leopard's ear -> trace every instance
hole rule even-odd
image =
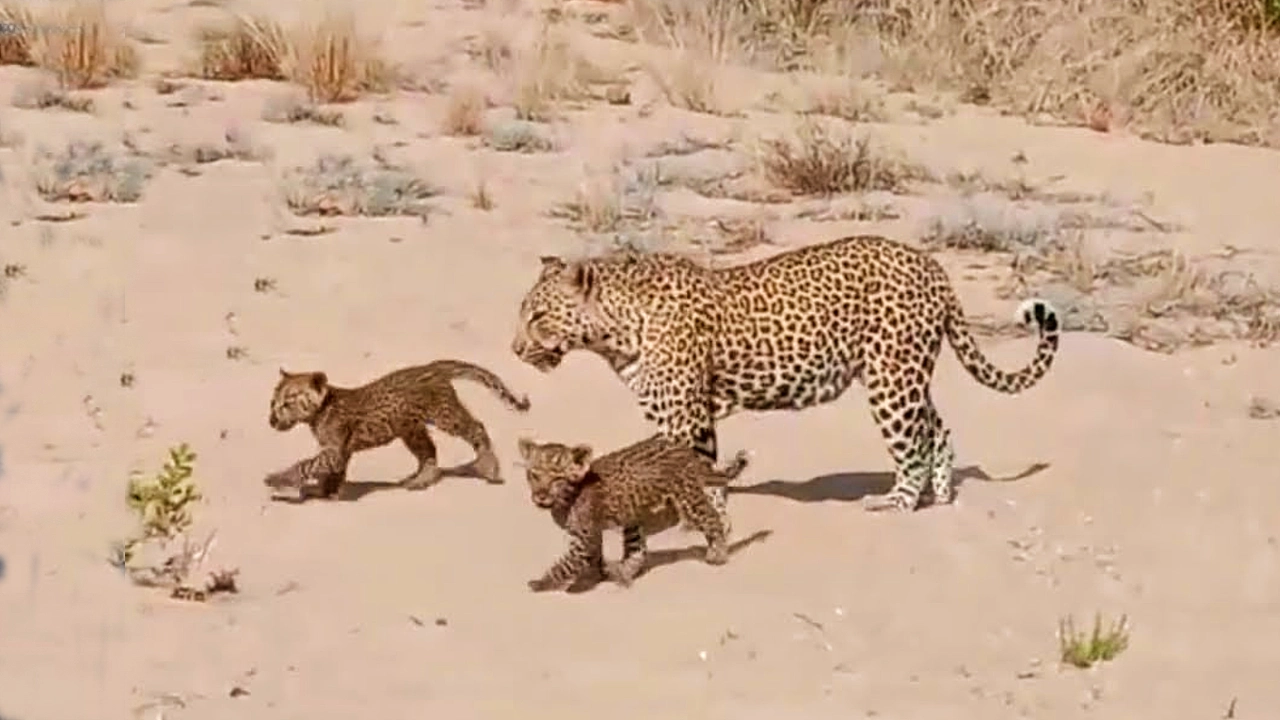
[[[534,441],[526,437],[520,437],[518,440],[518,450],[522,459],[527,463],[531,461],[531,456],[535,447]]]
[[[590,465],[593,453],[593,449],[590,445],[580,444],[570,448],[570,457],[573,463],[581,468],[584,474]]]
[[[568,279],[570,286],[586,301],[594,300],[597,292],[597,272],[595,267],[588,262],[580,262],[574,264]]]
[[[553,255],[544,255],[539,258],[541,265],[541,274],[544,276],[558,272],[562,270],[566,267],[566,263],[561,257]]]
[[[290,373],[288,373],[281,365],[279,368],[279,374],[282,379],[290,377]]]
[[[311,387],[317,392],[323,393],[328,387],[328,383],[327,374],[323,372],[315,372],[311,374],[309,379]]]

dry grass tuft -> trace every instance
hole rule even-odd
[[[61,9],[38,15],[25,8],[11,4],[0,6],[0,23],[7,27],[0,35],[0,64],[12,64],[38,67],[53,72],[63,89],[86,89],[103,87],[114,79],[136,77],[140,66],[140,58],[136,46],[121,29],[109,21],[103,4],[81,0]]]
[[[292,46],[286,33],[276,22],[260,17],[236,16],[229,27],[209,27],[198,30],[198,41],[200,50],[198,76],[209,80],[232,81],[247,79],[284,80],[286,67],[292,54]]]
[[[376,43],[360,34],[350,13],[326,16],[314,24],[300,25],[289,32],[273,21],[259,17],[236,16],[229,27],[207,28],[200,32],[199,76],[208,79],[230,81],[255,78],[290,81],[302,86],[313,103],[351,102],[364,94],[386,92],[394,86],[398,78],[396,69],[380,56]]]
[[[831,125],[808,118],[799,123],[793,139],[770,139],[762,142],[760,162],[765,177],[778,186],[798,195],[830,195],[840,193],[878,190],[896,192],[902,190],[908,181],[928,178],[926,171],[894,157],[887,156],[873,146],[869,136],[856,137],[851,133],[834,129]]]
[[[470,86],[457,87],[450,93],[445,113],[440,128],[445,134],[455,136],[479,136],[484,130],[484,114],[488,106],[487,95],[478,88]]]
[[[594,84],[614,81],[604,69],[592,63],[577,51],[566,35],[550,25],[544,24],[530,43],[515,52],[509,69],[514,74],[515,82],[513,105],[520,120],[545,121],[552,119],[554,104],[565,101],[584,100],[592,97],[591,89]]]

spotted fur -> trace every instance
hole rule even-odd
[[[646,533],[672,526],[677,516],[707,537],[706,561],[712,565],[728,562],[727,537],[721,517],[704,491],[705,486],[723,486],[739,476],[748,463],[746,453],[739,453],[727,468],[719,469],[691,447],[659,434],[595,459],[590,445],[541,444],[522,438],[519,443],[533,504],[550,512],[556,523],[570,534],[570,550],[529,587],[536,591],[559,589],[579,581],[607,576],[626,586],[641,572],[647,559]],[[622,561],[606,565],[603,558],[603,531],[620,528],[624,540]]]
[[[1039,330],[1034,360],[1015,373],[998,369],[984,356],[968,330],[963,310],[943,267],[932,257],[906,244],[866,234],[813,245],[735,267],[708,269],[675,254],[627,255],[573,261],[543,256],[540,275],[523,299],[513,352],[529,365],[550,372],[571,350],[588,350],[602,357],[637,397],[645,415],[665,435],[689,444],[712,460],[716,455],[715,422],[739,411],[797,410],[835,400],[857,381],[867,389],[871,410],[897,467],[891,491],[866,500],[868,510],[913,510],[927,495],[940,504],[952,501],[954,452],[949,434],[930,396],[931,377],[944,339],[952,346],[962,364],[979,383],[1003,393],[1018,393],[1036,384],[1051,367],[1059,342],[1059,319],[1046,300],[1028,300],[1018,308],[1018,319]],[[725,507],[723,488],[711,491],[718,508]]]
[[[271,402],[270,427],[285,432],[301,422],[309,426],[320,447],[320,453],[267,476],[265,483],[272,488],[301,487],[307,479],[318,479],[321,497],[334,498],[344,482],[349,461],[353,453],[385,445],[399,438],[418,460],[418,470],[400,481],[407,489],[421,489],[436,483],[441,477],[435,445],[428,426],[465,440],[477,454],[467,470],[492,483],[502,483],[499,464],[485,427],[462,405],[450,381],[460,378],[480,383],[497,394],[508,407],[523,413],[530,407],[526,397],[517,397],[494,373],[473,364],[456,360],[441,360],[425,365],[398,369],[358,388],[342,388],[330,384],[324,372],[289,373],[282,368]]]

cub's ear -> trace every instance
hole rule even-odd
[[[593,449],[590,445],[580,444],[570,448],[570,456],[572,461],[577,465],[581,466],[584,470],[590,465],[593,453]]]
[[[522,458],[525,462],[529,462],[533,451],[535,447],[535,443],[530,439],[525,437],[518,438],[518,450]]]
[[[324,392],[328,387],[328,383],[327,374],[323,372],[313,372],[310,377],[310,384],[313,389],[318,392]]]
[[[539,258],[541,265],[541,272],[543,276],[553,273],[558,272],[566,267],[566,263],[561,257],[552,255],[544,255]]]
[[[279,368],[279,374],[281,378],[286,378],[291,375],[281,365]]]

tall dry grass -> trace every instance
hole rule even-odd
[[[85,89],[106,86],[112,79],[134,77],[141,66],[137,49],[120,27],[109,20],[101,3],[84,0],[41,13],[36,13],[24,6],[13,3],[0,4],[0,23],[6,28],[0,34],[0,64],[35,66],[53,73],[62,87],[68,89]]]
[[[377,44],[370,38],[360,33],[351,14],[334,14],[288,29],[265,17],[235,16],[228,25],[201,29],[199,36],[200,53],[197,74],[207,79],[231,81],[252,78],[290,81],[303,87],[313,103],[349,102],[364,94],[388,91],[398,79],[395,67],[381,56]]]
[[[1170,142],[1223,141],[1280,146],[1280,0],[629,0],[635,24],[643,39],[687,50],[695,46],[709,57],[783,70],[809,69],[824,73],[880,78],[903,90],[925,86],[957,90],[965,100],[994,105],[1027,116],[1047,115],[1104,131],[1123,125],[1146,137]]]

